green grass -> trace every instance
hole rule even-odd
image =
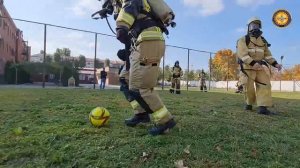
[[[0,89],[0,167],[121,167],[175,167],[174,161],[183,160],[185,166],[194,167],[299,167],[300,163],[300,93],[273,93],[274,106],[273,111],[277,111],[280,115],[272,116],[265,116],[243,111],[243,96],[239,94],[220,92],[210,92],[206,93],[185,91],[180,95],[172,95],[165,91],[159,92],[168,109],[175,115],[178,124],[168,135],[153,137],[147,134],[147,130],[151,127],[151,124],[129,128],[124,125],[124,119],[132,115],[130,107],[121,92],[114,90],[101,91],[97,90],[71,89]],[[91,126],[88,120],[88,114],[96,106],[106,107],[110,112],[112,117],[109,126],[98,129]],[[143,157],[143,152],[148,155]]]

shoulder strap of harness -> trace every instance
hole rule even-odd
[[[272,45],[269,43],[268,42],[262,35],[261,37],[262,39],[265,44],[267,44],[268,48],[269,47]]]
[[[249,45],[251,41],[250,38],[249,34],[245,35],[245,40],[247,47]],[[269,47],[272,45],[269,43],[268,42],[262,35],[261,37],[263,42]],[[256,45],[255,43],[254,45]]]
[[[245,34],[245,40],[247,47],[250,43],[250,37],[248,33],[246,36]]]

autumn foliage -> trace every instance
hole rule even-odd
[[[300,64],[298,64],[293,67],[288,69],[284,69],[282,73],[281,80],[300,80]]]
[[[238,70],[237,72],[238,66],[236,56],[231,49],[225,49],[223,50],[219,50],[216,54],[212,60],[212,75],[214,79],[218,81],[223,80],[237,80],[237,76]]]

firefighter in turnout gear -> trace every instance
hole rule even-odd
[[[174,89],[175,89],[175,93],[178,94],[182,93],[180,91],[180,80],[183,74],[183,72],[179,64],[179,61],[176,61],[173,68],[172,69],[172,75],[171,80],[172,84],[171,86],[170,93],[174,93]]]
[[[206,92],[207,92],[206,81],[206,75],[203,69],[202,70],[200,74],[199,73],[200,83],[200,89],[203,93],[203,91]]]
[[[245,101],[246,101],[245,110],[252,110],[252,106],[256,103],[258,107],[258,113],[266,115],[273,114],[266,108],[272,106],[271,89],[270,78],[271,74],[270,72],[269,65],[276,67],[280,71],[282,67],[273,57],[269,49],[270,44],[262,36],[262,30],[261,32],[262,24],[259,18],[253,17],[248,22],[248,31],[247,35],[239,39],[237,43],[237,54],[239,59],[239,63],[241,67],[241,81],[244,87]]]
[[[165,55],[165,41],[162,33],[166,30],[163,23],[154,16],[149,3],[145,0],[123,0],[122,7],[116,18],[116,23],[117,39],[125,45],[125,50],[130,50],[130,55],[129,82],[128,91],[129,95],[134,101],[131,102],[132,107],[136,109],[133,117],[124,121],[127,126],[135,126],[140,123],[147,122],[150,120],[149,114],[153,115],[155,126],[148,131],[152,135],[157,135],[162,134],[175,126],[176,124],[171,114],[165,106],[154,89],[159,73],[159,67],[161,58]]]

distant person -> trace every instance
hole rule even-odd
[[[206,79],[206,75],[203,69],[202,70],[200,74],[199,73],[200,83],[200,88],[201,92],[207,92]]]
[[[107,76],[107,71],[106,73],[105,68],[103,68],[103,69],[100,73],[100,78],[101,80],[100,85],[100,89],[105,89],[105,85]]]
[[[174,89],[175,89],[175,93],[178,94],[180,94],[180,78],[182,77],[183,73],[183,72],[179,64],[179,61],[176,61],[173,68],[172,69],[172,83],[170,91],[170,93],[174,93]]]

